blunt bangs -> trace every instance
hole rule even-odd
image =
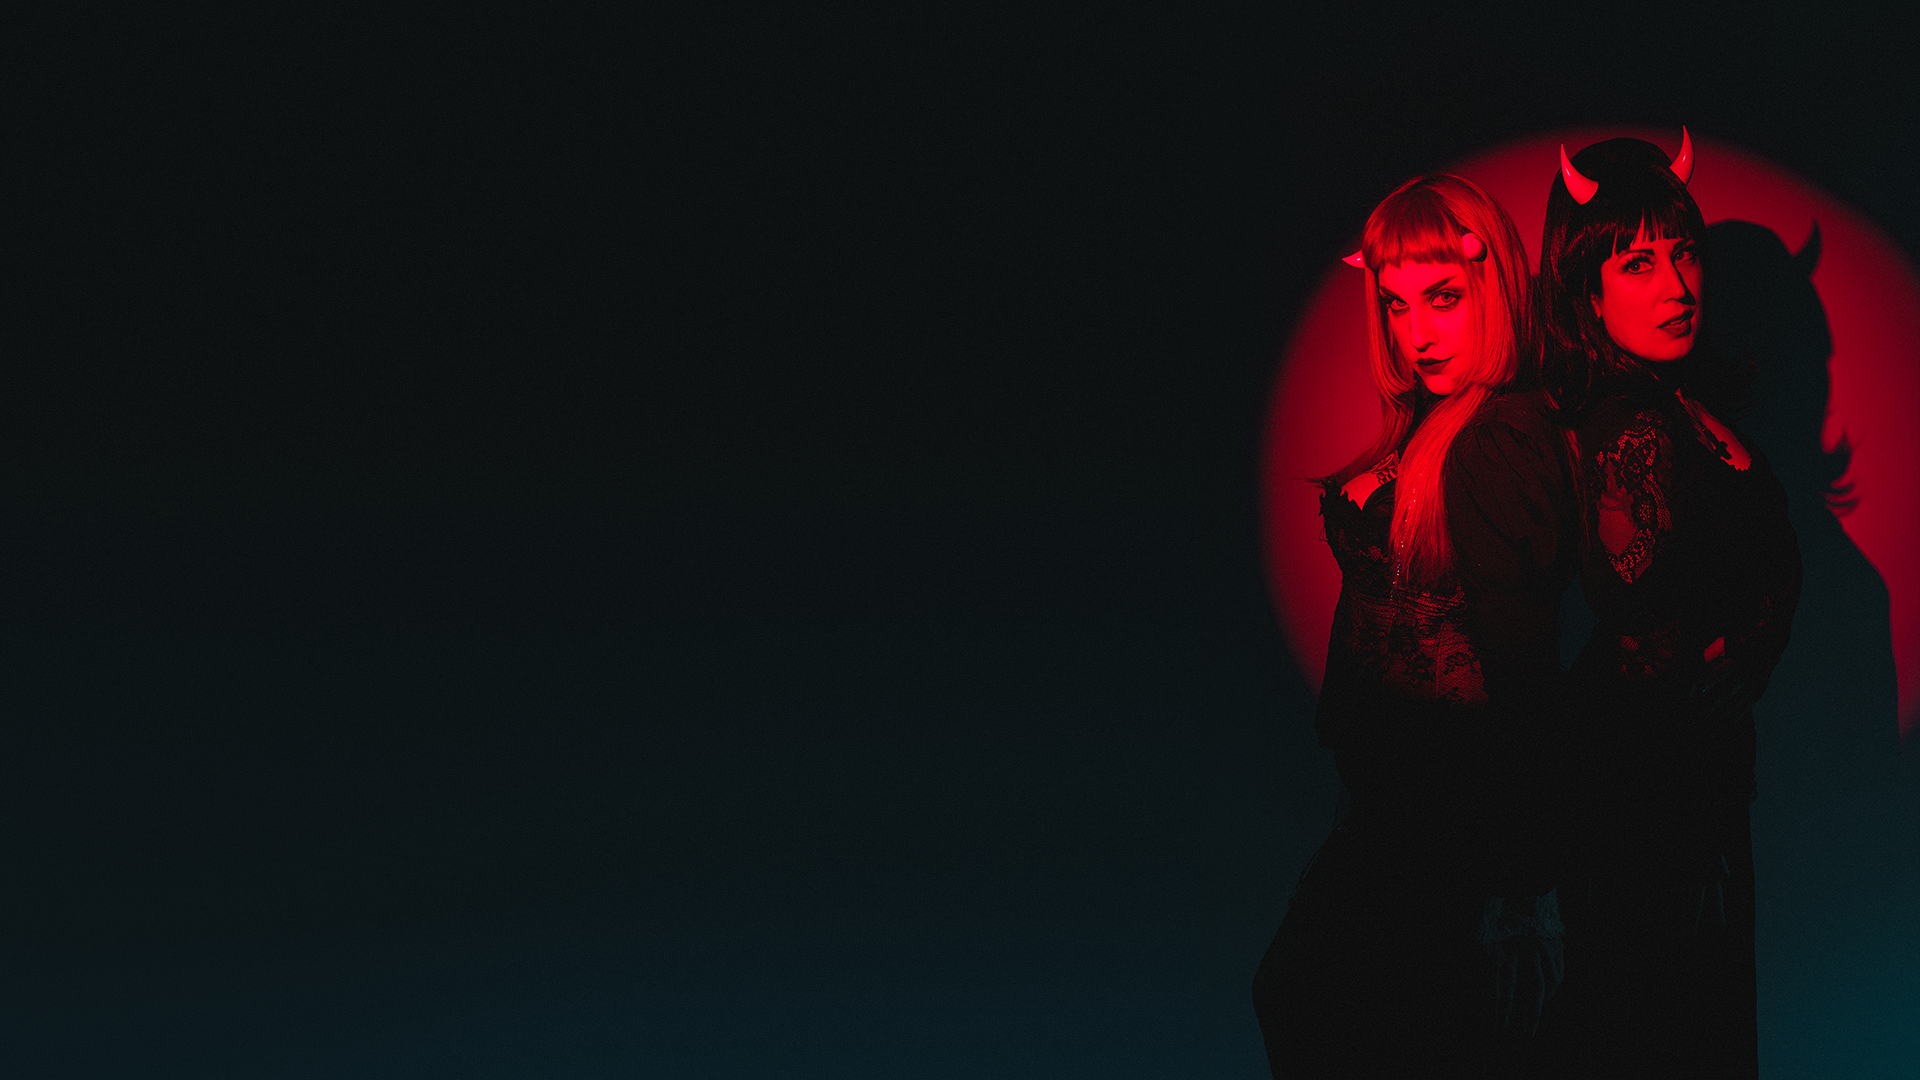
[[[1589,204],[1572,206],[1569,224],[1574,228],[1566,251],[1575,257],[1579,283],[1590,292],[1597,291],[1599,264],[1630,247],[1643,234],[1650,239],[1685,239],[1704,249],[1707,234],[1703,217],[1683,182],[1667,166],[1664,153],[1650,144],[1622,138],[1588,148],[1576,157],[1575,164],[1599,183],[1599,190]]]
[[[1703,245],[1706,239],[1703,218],[1689,200],[1683,205],[1676,199],[1650,205],[1630,224],[1624,220],[1596,221],[1597,231],[1611,232],[1611,241],[1600,244],[1603,260],[1630,248],[1642,234],[1649,240],[1685,239],[1696,245]]]
[[[1404,263],[1462,263],[1458,228],[1453,223],[1440,196],[1429,188],[1412,188],[1401,192],[1389,212],[1376,211],[1363,238],[1363,251],[1368,266],[1375,268]]]

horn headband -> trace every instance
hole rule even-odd
[[[1485,260],[1487,253],[1487,249],[1483,241],[1473,232],[1465,232],[1460,239],[1460,246],[1462,253],[1467,260],[1476,263]],[[1357,251],[1351,255],[1344,257],[1342,261],[1356,268],[1365,269],[1364,251]]]
[[[1562,144],[1560,151],[1561,174],[1570,194],[1578,204],[1586,205],[1598,191],[1599,183],[1583,175],[1573,166]],[[1694,156],[1689,133],[1683,125],[1683,141],[1679,154],[1670,165],[1670,169],[1684,185],[1689,183],[1694,163]]]

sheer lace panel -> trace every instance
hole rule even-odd
[[[1599,532],[1613,568],[1627,583],[1635,581],[1651,562],[1664,537],[1673,529],[1668,497],[1672,484],[1671,446],[1655,412],[1645,411],[1636,414],[1609,446],[1595,454],[1600,481]]]

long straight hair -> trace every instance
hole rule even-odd
[[[1455,556],[1446,518],[1444,468],[1453,442],[1479,409],[1496,393],[1533,369],[1537,346],[1531,288],[1524,247],[1508,214],[1482,187],[1461,176],[1441,174],[1415,177],[1392,192],[1370,215],[1363,235],[1370,370],[1381,401],[1381,426],[1372,443],[1350,464],[1326,480],[1343,482],[1380,461],[1413,433],[1401,455],[1390,535],[1395,557],[1408,582],[1431,587],[1450,579]],[[1426,391],[1412,363],[1395,345],[1379,290],[1378,270],[1403,263],[1458,264],[1464,268],[1474,340],[1453,393],[1438,398]],[[1460,244],[1467,231],[1479,237],[1488,251],[1483,261],[1468,260]]]

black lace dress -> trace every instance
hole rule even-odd
[[[1784,650],[1800,589],[1801,564],[1784,490],[1753,443],[1674,392],[1650,384],[1643,391],[1602,401],[1580,433],[1596,508],[1582,588],[1599,621],[1570,676],[1583,710],[1580,726],[1586,777],[1577,886],[1562,891],[1567,927],[1567,979],[1560,1001],[1582,1074],[1597,1076],[1757,1076],[1753,872],[1748,807],[1754,792],[1755,735],[1751,708]]]
[[[1501,1025],[1514,983],[1499,976],[1495,945],[1525,934],[1550,936],[1558,921],[1549,896],[1556,873],[1539,806],[1557,789],[1550,747],[1561,694],[1557,615],[1579,557],[1578,521],[1565,442],[1535,394],[1495,397],[1455,441],[1446,466],[1447,509],[1458,579],[1446,589],[1424,592],[1396,586],[1387,536],[1396,484],[1387,480],[1358,507],[1330,482],[1321,500],[1327,536],[1343,575],[1317,717],[1320,743],[1334,751],[1346,810],[1304,874],[1254,983],[1254,1001],[1276,1077],[1497,1075],[1532,1021]],[[1530,962],[1557,965],[1557,941],[1547,940]]]

